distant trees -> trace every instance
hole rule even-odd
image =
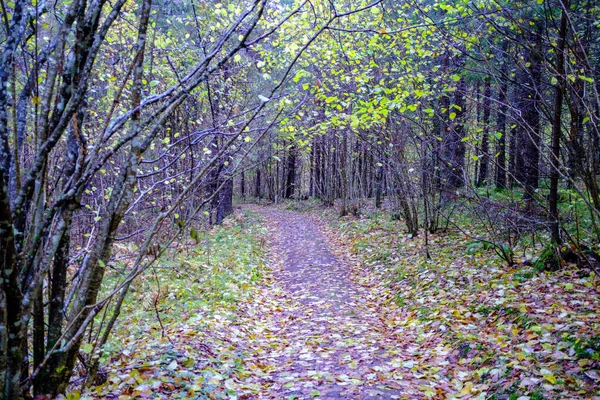
[[[549,243],[584,242],[598,236],[598,89],[598,69],[593,66],[599,56],[594,23],[600,10],[592,1],[549,0],[542,2],[486,2],[458,4],[454,2],[415,2],[392,6],[385,2],[359,21],[351,17],[329,28],[329,34],[300,65],[298,84],[308,99],[297,119],[285,120],[280,129],[304,133],[301,141],[296,134],[300,158],[296,162],[308,167],[296,186],[297,195],[315,195],[330,204],[333,197],[341,200],[341,213],[345,215],[350,197],[360,207],[361,199],[372,196],[378,208],[384,194],[404,220],[411,235],[423,228],[435,231],[441,218],[448,223],[457,209],[467,210],[490,226],[508,224],[511,238],[488,236],[481,238],[498,246],[507,260],[523,232],[533,232]],[[574,195],[581,206],[574,207],[560,202]],[[582,218],[593,227],[581,236]],[[365,154],[350,150],[364,148]]]

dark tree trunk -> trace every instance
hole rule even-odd
[[[497,151],[496,165],[495,184],[496,188],[502,189],[506,188],[506,121],[508,109],[507,100],[507,94],[508,86],[505,79],[503,80],[499,92],[499,97],[498,95],[500,106],[497,115],[497,130],[498,136],[496,153]]]
[[[559,224],[558,199],[558,186],[560,174],[560,148],[561,128],[565,73],[564,69],[566,37],[567,31],[567,15],[569,4],[569,0],[561,0],[563,8],[560,22],[558,42],[556,51],[557,55],[556,75],[557,83],[555,90],[554,108],[554,112],[552,124],[552,139],[550,161],[550,180],[549,209],[552,220],[550,226],[552,241],[556,244],[561,244]]]
[[[481,186],[486,185],[488,177],[489,155],[489,130],[490,108],[491,86],[491,80],[489,76],[485,80],[483,99],[483,126],[481,146],[481,151],[479,175],[477,181],[477,186]]]
[[[260,165],[256,167],[255,187],[254,194],[256,198],[261,198],[261,172]]]
[[[55,257],[53,263],[50,285],[50,296],[48,308],[48,329],[46,341],[46,348],[49,350],[54,348],[62,334],[63,314],[62,308],[64,303],[65,292],[67,277],[67,269],[69,257],[70,232],[67,230],[60,240],[59,246]],[[60,384],[64,379],[63,375],[65,371],[61,371],[61,365],[64,361],[64,357],[57,355],[52,355],[46,364],[46,367],[41,370],[34,382],[34,388],[37,394],[45,394],[52,393]],[[65,212],[63,217],[68,219],[67,223],[70,227],[71,212]]]
[[[309,182],[309,197],[314,197],[315,195],[314,187],[315,179],[315,147],[314,142],[311,147],[310,156]]]
[[[518,75],[518,103],[521,114],[521,118],[518,124],[517,154],[516,167],[519,173],[517,178],[524,188],[524,197],[525,201],[531,201],[538,186],[539,176],[539,162],[540,154],[539,150],[540,140],[540,117],[538,109],[540,101],[539,93],[542,65],[541,49],[542,41],[542,34],[541,27],[537,26],[536,32],[531,32],[532,38],[529,47],[525,49],[525,65],[521,66]]]
[[[225,218],[233,212],[233,180],[229,177],[225,177],[225,182],[221,181],[222,187],[219,193],[216,197],[218,201],[216,208],[215,224],[219,225],[223,222]]]
[[[23,356],[22,349],[22,344],[25,337],[25,327],[21,291],[18,276],[19,269],[17,263],[15,241],[11,220],[10,205],[6,190],[5,177],[5,169],[0,164],[0,233],[0,250],[3,255],[0,259],[0,275],[2,279],[0,286],[0,327],[3,331],[0,336],[0,381],[1,397],[7,399],[17,399],[20,395],[20,386]]]
[[[289,199],[294,196],[295,189],[296,175],[296,148],[293,144],[289,149],[288,153],[287,164],[287,175],[285,191],[284,197]]]
[[[450,168],[448,182],[448,188],[452,190],[464,187],[465,183],[465,153],[466,149],[463,141],[464,135],[464,118],[466,82],[462,77],[458,83],[454,99],[455,111],[453,111],[456,115],[448,133],[448,153],[446,157],[450,164]]]
[[[380,207],[381,209],[382,200],[383,182],[384,168],[382,163],[379,163],[381,164],[377,167],[375,189],[375,207],[379,209]]]
[[[522,167],[517,168],[516,166],[517,164],[522,165],[519,155],[520,154],[517,150],[517,130],[516,124],[510,129],[509,148],[509,169],[508,180],[512,189],[516,183],[516,181],[522,181]]]
[[[323,200],[323,161],[324,157],[323,150],[321,143],[323,139],[317,137],[315,145],[315,183],[314,181],[315,189],[315,195]]]
[[[240,177],[240,192],[242,199],[245,198],[245,171],[242,171]]]
[[[475,94],[476,110],[476,125],[477,127],[481,126],[481,115],[482,103],[480,89],[480,84],[478,81],[475,87],[476,96]],[[481,153],[481,148],[480,143],[476,143],[474,151],[476,156],[478,156],[478,158],[475,160],[473,176],[473,185],[478,186],[479,172],[479,167],[481,163],[481,158],[479,156]],[[485,128],[484,126],[481,131],[482,133],[482,138],[484,137],[483,132]]]

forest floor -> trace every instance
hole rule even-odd
[[[375,284],[348,259],[347,247],[335,241],[325,226],[312,216],[292,211],[255,207],[251,209],[264,216],[270,232],[273,264],[275,268],[274,281],[263,299],[271,302],[271,309],[256,320],[252,329],[262,338],[255,341],[256,346],[250,361],[262,368],[265,374],[258,380],[263,390],[259,397],[272,398],[310,398],[319,397],[329,399],[395,398],[412,397],[419,393],[419,385],[428,385],[427,379],[413,379],[404,373],[412,367],[411,357],[419,349],[411,339],[394,329],[401,317],[391,302],[386,302],[385,289]]]
[[[326,212],[296,212],[281,207],[249,205],[243,207],[244,218],[213,230],[194,257],[182,254],[188,275],[179,268],[176,276],[166,275],[168,287],[156,290],[142,285],[132,301],[130,318],[123,322],[105,363],[106,382],[82,394],[73,389],[67,398],[134,398],[325,399],[411,399],[440,398],[533,400],[548,399],[600,399],[598,324],[600,320],[600,282],[595,275],[568,267],[556,273],[538,273],[528,268],[508,269],[462,235],[447,233],[430,236],[433,262],[423,260],[423,239],[405,236],[398,222],[384,216],[336,218]],[[135,314],[145,296],[152,300],[166,291],[170,294]],[[152,316],[161,313],[161,322]]]

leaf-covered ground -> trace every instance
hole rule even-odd
[[[339,241],[350,247],[356,261],[369,269],[377,282],[387,281],[402,318],[398,330],[414,340],[408,355],[414,364],[410,372],[428,379],[438,394],[450,397],[504,399],[600,399],[600,279],[592,272],[568,265],[558,272],[540,272],[522,263],[508,269],[493,253],[463,234],[452,229],[429,237],[431,260],[426,260],[423,235],[415,239],[403,233],[402,223],[391,220],[389,215],[379,213],[363,218],[329,219],[336,228],[332,232]]]
[[[273,283],[265,288],[256,302],[245,308],[255,318],[246,322],[252,339],[249,343],[247,365],[261,372],[255,377],[249,377],[244,384],[253,384],[256,391],[251,395],[261,398],[324,398],[328,399],[391,398],[414,397],[421,391],[431,391],[426,377],[405,376],[414,363],[406,356],[408,348],[413,345],[412,340],[394,329],[400,322],[394,312],[396,307],[382,296],[382,287],[367,279],[366,275],[361,278],[341,252],[337,255],[331,251],[338,246],[326,239],[326,233],[313,218],[296,212],[258,209],[265,215],[272,239],[273,261],[276,266]]]
[[[163,282],[158,307],[164,330],[157,321],[154,304],[158,291],[150,279],[141,283],[128,306],[127,315],[105,355],[106,382],[84,393],[83,398],[274,398],[366,399],[371,398],[558,399],[599,398],[599,279],[593,274],[568,267],[557,273],[539,273],[527,267],[506,269],[486,250],[470,245],[468,238],[452,232],[430,237],[432,261],[424,261],[423,239],[404,237],[400,224],[384,217],[339,219],[255,206],[248,208],[244,225],[231,221],[208,236],[199,248],[174,260],[182,268],[166,268],[155,273]],[[266,248],[270,249],[269,262],[263,264]],[[262,227],[257,223],[254,212],[262,215]],[[80,397],[75,390],[68,397]]]
[[[81,393],[80,380],[76,376],[66,397],[72,399],[86,398],[131,399],[161,398],[166,399],[209,398],[231,398],[236,392],[235,380],[247,374],[243,367],[243,356],[236,342],[244,337],[235,326],[239,304],[252,301],[257,285],[268,280],[264,241],[267,234],[256,214],[245,213],[241,218],[230,218],[222,225],[201,236],[199,245],[188,245],[177,254],[160,262],[137,281],[129,295],[117,328],[102,355],[102,374],[106,381]]]

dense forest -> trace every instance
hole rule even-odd
[[[157,280],[157,294],[146,305],[166,336],[158,299],[192,309],[185,297],[162,294],[156,266],[180,277],[187,257],[200,252],[210,266],[225,260],[262,265],[271,253],[295,247],[251,230],[264,223],[284,229],[281,220],[310,233],[313,228],[280,213],[282,209],[309,209],[324,217],[342,249],[351,244],[357,263],[382,275],[381,298],[395,298],[397,310],[408,310],[407,300],[431,305],[430,286],[415,290],[423,279],[397,272],[402,262],[426,270],[440,264],[440,246],[457,250],[444,256],[451,264],[467,253],[473,266],[463,265],[464,293],[478,293],[479,265],[513,273],[511,281],[548,279],[566,291],[564,301],[574,308],[559,306],[558,297],[538,307],[548,311],[548,324],[558,324],[566,317],[584,315],[558,332],[541,335],[544,324],[525,323],[529,335],[559,338],[551,353],[564,363],[572,356],[573,374],[553,372],[550,360],[520,397],[494,384],[490,367],[471,381],[417,391],[397,388],[399,398],[442,398],[453,393],[462,398],[597,398],[600,394],[600,319],[597,308],[600,258],[600,3],[593,0],[338,0],[56,0],[0,0],[0,398],[7,399],[75,396],[73,390],[103,385],[123,328],[145,284]],[[147,388],[126,394],[132,398],[238,398],[261,397],[265,386],[244,389],[231,386],[248,378],[243,374],[232,380],[208,378],[179,396]],[[514,315],[522,307],[485,308],[473,297],[471,314],[525,324]],[[450,296],[452,273],[440,273],[431,284]],[[476,349],[455,338],[461,360]],[[250,284],[261,285],[261,279],[253,268],[242,273]],[[249,205],[237,211],[236,204],[268,204],[272,212]],[[451,383],[458,372],[429,379]],[[371,398],[339,393],[321,398]],[[229,289],[213,281],[212,288],[223,296]],[[245,296],[235,301],[242,309],[252,303]],[[450,312],[458,322],[465,314],[456,307]],[[438,317],[422,317],[438,329]],[[532,371],[512,363],[510,371]],[[523,296],[539,290],[524,285]],[[324,265],[336,264],[323,253]],[[394,248],[382,256],[384,243]],[[319,389],[305,396],[319,398]],[[560,309],[564,317],[549,316]]]

